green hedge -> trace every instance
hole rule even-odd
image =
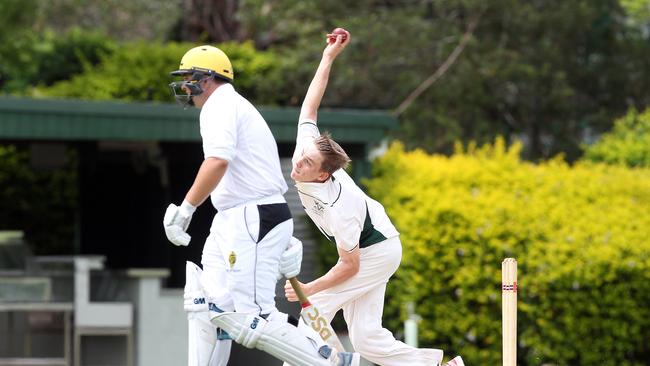
[[[114,47],[114,42],[100,33],[84,31],[75,28],[65,33],[44,32],[40,34],[28,33],[14,36],[0,46],[0,57],[3,61],[0,65],[0,78],[2,82],[0,86],[0,91],[16,94],[25,94],[30,86],[40,85],[48,86],[58,81],[65,80],[98,63],[102,55],[110,54]]]
[[[447,355],[462,354],[468,365],[495,365],[501,363],[501,314],[500,267],[503,257],[516,257],[519,264],[519,365],[647,365],[650,353],[650,170],[584,163],[570,166],[559,158],[537,165],[520,161],[520,144],[507,149],[500,139],[493,145],[478,148],[471,146],[465,151],[460,147],[452,157],[428,155],[421,151],[406,152],[400,143],[393,144],[385,155],[374,163],[374,178],[367,182],[369,194],[383,203],[401,233],[404,250],[401,266],[389,286],[385,322],[391,329],[401,330],[406,301],[416,301],[416,311],[423,317],[419,330],[420,345],[444,349]]]
[[[133,42],[117,46],[112,53],[105,53],[97,65],[87,64],[83,72],[68,80],[57,83],[50,87],[37,88],[34,92],[35,96],[63,97],[104,100],[112,99],[173,102],[173,97],[167,85],[175,79],[168,73],[179,68],[180,61],[185,52],[199,44],[183,43],[157,43]],[[280,77],[274,53],[256,51],[252,43],[247,43],[226,43],[218,45],[230,57],[235,73],[235,87],[246,97],[259,103],[270,103],[276,96],[265,91],[265,83],[272,84]]]
[[[599,141],[592,145],[586,147],[584,158],[586,160],[597,162],[604,162],[610,164],[620,164],[634,167],[639,166],[650,167],[650,107],[640,115],[636,110],[631,110],[628,114],[615,121],[614,127],[612,131],[603,135]]]
[[[60,167],[34,167],[30,159],[30,151],[11,145],[0,145],[0,230],[21,230],[25,232],[25,238],[37,255],[70,254],[74,252],[74,244],[75,216],[78,212],[77,172],[78,156],[73,150],[67,150],[65,158]]]

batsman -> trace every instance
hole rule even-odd
[[[174,245],[187,246],[191,239],[187,230],[196,207],[209,198],[217,210],[202,252],[202,269],[189,261],[186,268],[185,307],[189,323],[189,341],[188,366],[226,366],[232,340],[249,348],[258,348],[294,366],[349,366],[353,357],[349,354],[334,351],[311,329],[297,329],[297,320],[277,310],[275,303],[275,286],[281,274],[291,278],[298,274],[302,251],[299,242],[292,241],[293,223],[289,208],[283,196],[287,189],[280,167],[277,145],[266,122],[252,104],[233,88],[234,75],[231,63],[226,54],[218,48],[206,45],[189,49],[182,58],[179,69],[171,73],[182,80],[169,84],[178,101],[201,109],[199,120],[204,159],[181,205],[169,204],[162,223],[167,237]]]
[[[301,202],[307,214],[325,237],[335,244],[339,255],[339,260],[326,274],[308,283],[300,284],[303,291],[320,310],[327,320],[331,321],[338,310],[342,309],[352,344],[355,350],[368,360],[378,365],[393,366],[428,366],[439,365],[443,358],[443,351],[436,349],[418,349],[396,340],[390,332],[381,325],[386,284],[400,264],[402,248],[398,232],[389,219],[382,205],[365,194],[344,170],[350,159],[343,149],[327,134],[321,134],[317,124],[317,112],[327,85],[332,64],[337,57],[351,41],[350,33],[343,30],[345,34],[329,35],[319,66],[305,96],[300,113],[291,176],[295,182]],[[298,301],[296,293],[288,281],[285,285],[285,295],[289,301]],[[446,364],[450,366],[464,366],[461,356],[457,356]],[[302,321],[298,327],[305,328],[306,324]]]

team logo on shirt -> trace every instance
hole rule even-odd
[[[236,254],[234,251],[231,251],[228,258],[231,270],[233,268],[235,264],[237,259]]]
[[[324,212],[324,208],[325,208],[320,202],[316,201],[314,201],[314,204],[312,208],[312,211],[320,216],[322,216]]]

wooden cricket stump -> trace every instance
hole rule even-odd
[[[503,366],[516,366],[517,362],[517,261],[513,258],[505,258],[502,263],[502,340]]]

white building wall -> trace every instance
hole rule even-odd
[[[127,274],[132,278],[134,308],[136,321],[135,326],[135,366],[175,366],[187,364],[187,320],[183,307],[183,289],[163,289],[161,282],[168,274],[168,270],[150,269],[130,269]]]

